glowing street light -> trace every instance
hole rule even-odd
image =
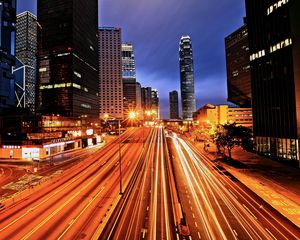
[[[131,113],[130,111],[128,117],[130,120],[134,120],[137,119],[138,113],[133,111]]]

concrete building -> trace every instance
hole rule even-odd
[[[29,12],[27,11],[17,15],[16,26],[16,42],[15,53],[18,63],[14,69],[14,74],[16,79],[15,90],[16,99],[17,103],[17,107],[25,108],[29,108],[33,114],[35,111],[35,98],[36,76],[36,71],[37,37],[37,17]]]
[[[252,94],[252,100],[254,131],[257,152],[276,158],[287,160],[291,159],[299,161],[300,113],[300,17],[300,1],[294,0],[246,0],[246,13],[247,20],[251,70]]]
[[[106,114],[111,118],[124,119],[123,98],[123,93],[122,70],[122,51],[121,47],[122,43],[121,38],[121,29],[112,27],[104,27],[99,29],[99,79],[100,83],[99,88],[99,101],[100,105],[99,112],[100,118],[104,118]]]
[[[194,114],[194,120],[200,127],[209,128],[214,128],[221,124],[234,123],[238,124],[236,125],[252,128],[252,112],[251,108],[243,108],[231,107],[227,105],[220,105],[216,106],[209,104],[208,104],[197,110]]]
[[[169,93],[169,97],[170,113],[170,119],[179,119],[179,106],[178,93],[177,91],[173,91]]]
[[[41,1],[37,1],[38,32],[38,79],[37,83],[38,93],[36,97],[37,101],[36,109],[39,113],[48,114],[58,114],[62,116],[95,118],[99,116],[99,103],[98,88],[99,84],[98,71],[98,0],[81,1],[73,0],[45,0]]]
[[[15,31],[16,13],[16,0],[2,0],[0,6],[0,113],[5,109],[15,106],[14,87],[14,77],[12,74],[12,69],[15,63],[15,60],[13,52],[14,40],[12,37]]]
[[[194,75],[193,52],[191,38],[188,36],[183,36],[180,41],[179,53],[180,59],[179,61],[180,65],[180,78],[182,110],[182,118],[185,120],[193,120],[193,112],[195,112],[196,108],[195,96]]]
[[[250,58],[248,36],[248,31],[246,23],[243,26],[225,38],[226,57],[227,73],[228,101],[233,103],[241,107],[251,107],[251,85],[250,62]]]

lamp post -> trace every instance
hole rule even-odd
[[[118,144],[119,160],[119,172],[120,180],[119,184],[120,186],[120,190],[119,194],[121,195],[123,194],[122,185],[122,164],[121,166],[122,160],[121,145],[121,141],[120,137],[121,133],[121,119],[118,119],[118,127],[119,139]],[[134,112],[130,112],[129,115],[129,119],[134,120],[137,116],[138,115]],[[108,114],[104,114],[104,119],[108,120],[109,116]]]

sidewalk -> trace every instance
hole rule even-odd
[[[229,162],[223,161],[222,162],[223,167],[250,189],[267,202],[275,209],[299,227],[300,227],[300,168],[294,168],[285,164],[245,151],[240,147],[232,150],[232,157],[234,160]],[[214,145],[210,144],[211,145],[208,149],[208,155],[213,161],[216,157],[216,149]],[[197,143],[196,145],[199,150],[203,151],[203,143]]]

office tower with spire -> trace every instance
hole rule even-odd
[[[179,53],[180,73],[181,100],[182,106],[182,118],[185,120],[193,120],[193,114],[196,110],[195,96],[194,75],[193,53],[191,37],[187,36],[183,36],[180,41]]]

